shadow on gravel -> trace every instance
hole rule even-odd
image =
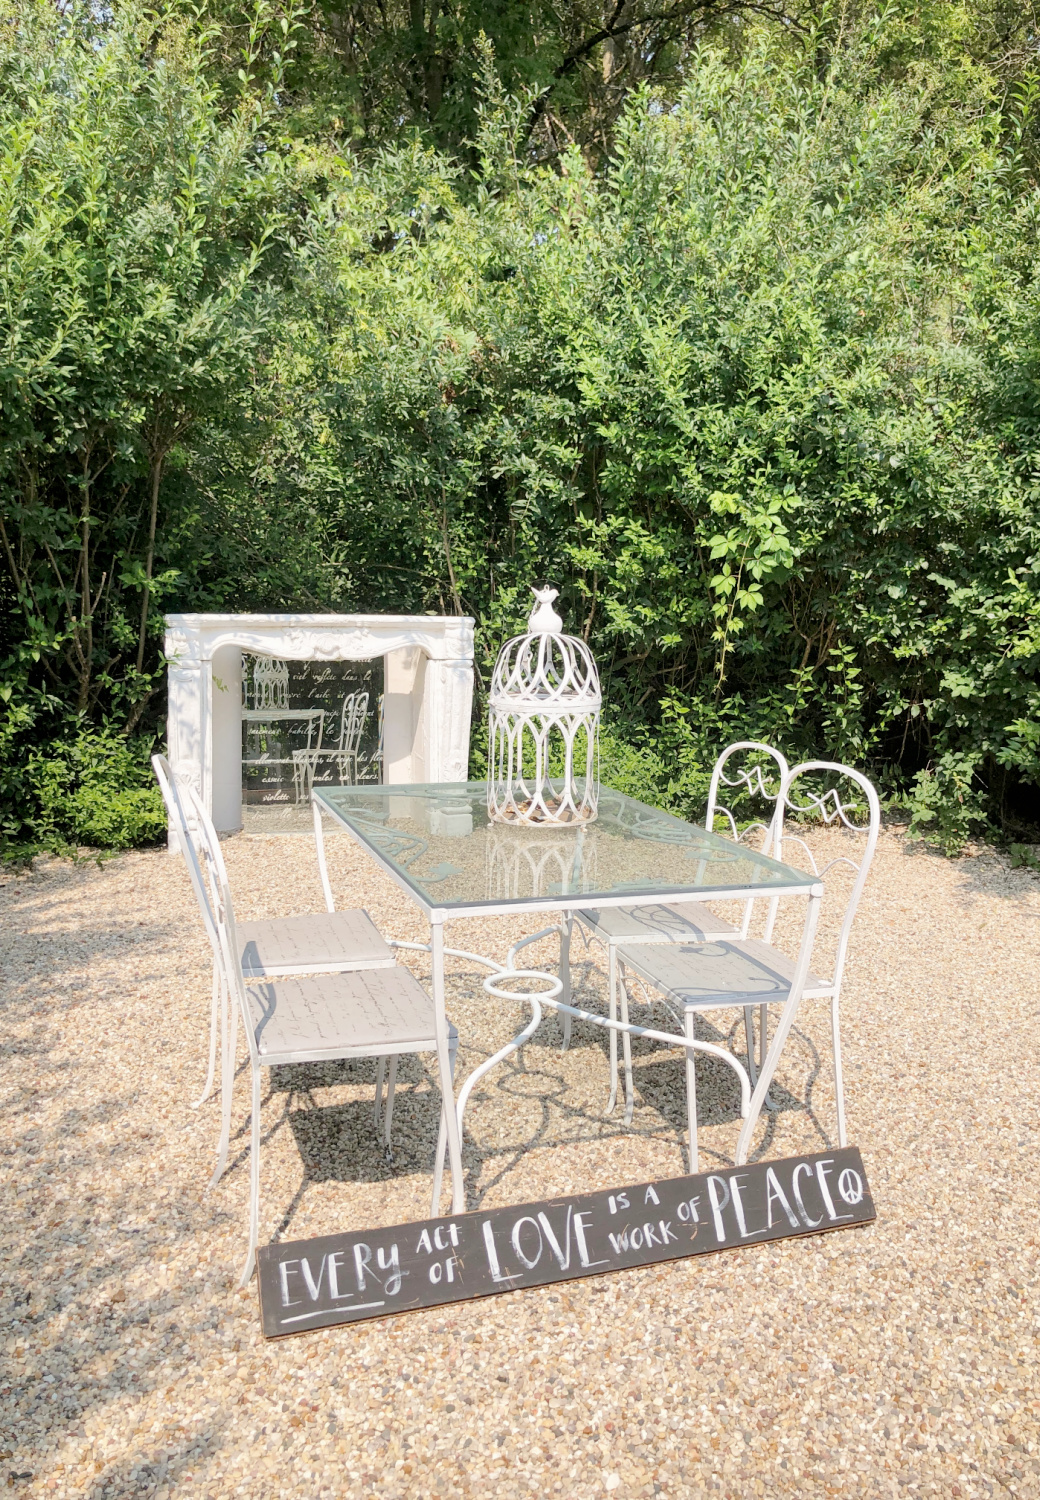
[[[169,1106],[172,1075],[166,1060],[197,1044],[201,1081],[205,1038],[165,1034],[158,995],[174,974],[182,989],[199,987],[200,1014],[209,1002],[204,945],[176,902],[169,922],[93,912],[87,926],[77,910],[94,870],[69,865],[3,882],[4,966],[0,973],[2,1156],[9,1193],[0,1226],[0,1339],[0,1444],[13,1452],[0,1469],[13,1494],[38,1489],[52,1472],[55,1444],[87,1452],[86,1423],[109,1420],[115,1430],[127,1427],[127,1404],[170,1385],[227,1322],[224,1305],[169,1290],[164,1267],[196,1261],[196,1249],[234,1221],[217,1200],[200,1206],[197,1190],[205,1176],[204,1128],[215,1123],[175,1109],[165,1120],[149,1112],[150,1100]],[[219,1423],[160,1446],[148,1438],[149,1459],[77,1471],[76,1492],[93,1497],[155,1495],[160,1471],[171,1488],[186,1470],[200,1472],[222,1439]],[[200,1124],[199,1178],[191,1182],[167,1170],[163,1143]],[[147,1048],[151,1064],[143,1090],[129,1089],[117,1068],[128,1047]],[[89,1093],[83,1079],[102,1084]],[[32,1482],[7,1476],[32,1473]]]
[[[947,870],[952,867],[958,879],[959,893],[965,896],[985,895],[1016,902],[1025,894],[1040,892],[1040,873],[1026,867],[1012,868],[1007,853],[990,846],[972,846],[971,851],[959,856],[949,857],[924,842],[907,842],[904,838],[900,847],[901,856],[909,861],[934,863],[936,870]]]

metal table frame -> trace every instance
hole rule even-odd
[[[329,814],[429,918],[431,933],[430,948],[438,1062],[442,1079],[450,1077],[446,1010],[444,925],[450,920],[547,912],[570,919],[559,924],[561,1000],[552,1007],[583,1019],[590,1018],[570,1005],[570,927],[574,912],[590,906],[630,908],[693,901],[761,899],[765,897],[806,897],[808,902],[791,989],[753,1091],[736,1150],[736,1165],[743,1165],[786,1040],[794,1024],[809,970],[824,888],[821,880],[806,884],[803,875],[797,884],[719,888],[704,884],[642,892],[634,889],[617,895],[581,894],[480,901],[464,905],[441,906],[424,898],[359,830],[327,800],[321,788],[311,791],[316,844],[322,886],[328,908],[334,910],[334,900],[328,877],[321,812]],[[446,1128],[452,1187],[452,1213],[466,1212],[461,1156],[461,1133],[455,1108],[445,1109],[442,1131]],[[413,796],[417,789],[404,784],[392,788],[394,796]],[[646,1035],[648,1029],[615,1022],[616,1029]],[[681,1048],[685,1039],[677,1034],[671,1040]]]

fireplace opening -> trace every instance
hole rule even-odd
[[[296,661],[242,653],[242,781],[243,827],[255,831],[309,828],[312,787],[383,782],[383,658],[366,661]]]

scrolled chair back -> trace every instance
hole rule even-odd
[[[768,854],[774,843],[782,812],[781,794],[790,767],[780,751],[762,742],[743,741],[730,744],[716,759],[710,784],[705,821],[706,830],[728,833],[737,843],[759,839],[758,852]],[[772,806],[765,821],[755,821],[741,829],[738,825],[736,808],[740,799],[759,799]],[[720,819],[723,827],[715,828]]]
[[[367,690],[353,692],[344,698],[341,713],[339,751],[356,756],[368,714],[369,694]]]
[[[880,829],[880,803],[874,786],[862,772],[837,762],[807,761],[790,769],[784,783],[781,820],[778,826],[773,856],[786,863],[803,863],[823,881],[829,873],[843,866],[851,870],[853,877],[841,924],[832,983],[840,985],[851,928],[875,851]],[[809,823],[844,830],[855,839],[855,855],[849,848],[820,861],[804,836],[793,830]]]

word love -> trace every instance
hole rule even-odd
[[[858,1149],[846,1149],[452,1217],[262,1247],[259,1253],[259,1285],[264,1334],[269,1337],[449,1303],[778,1239],[850,1227],[876,1218]]]

